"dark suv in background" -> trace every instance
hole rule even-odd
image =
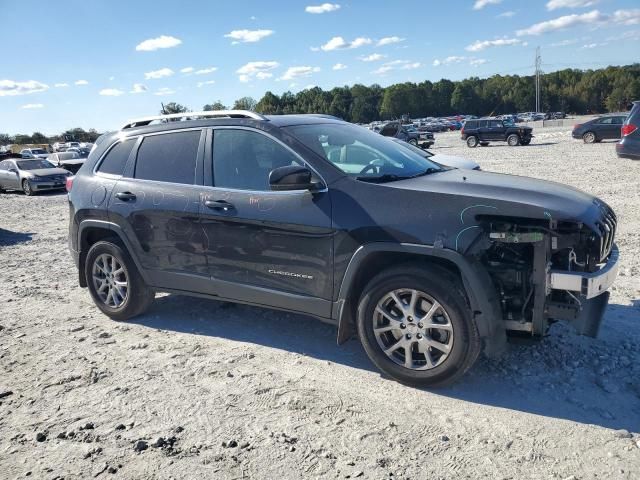
[[[531,127],[521,126],[514,124],[511,120],[491,118],[481,118],[479,119],[467,120],[461,130],[461,138],[466,141],[468,147],[474,148],[479,145],[486,146],[495,141],[506,142],[510,146],[529,145],[533,136]]]
[[[216,111],[150,117],[129,122],[119,131],[102,137],[74,179],[68,183],[70,215],[69,243],[82,287],[87,287],[97,307],[114,320],[127,320],[146,311],[157,291],[199,296],[308,314],[337,326],[339,343],[356,333],[371,360],[391,377],[411,385],[440,385],[455,380],[471,367],[481,351],[494,356],[504,347],[507,332],[540,339],[554,320],[568,320],[583,334],[596,336],[617,270],[618,250],[614,243],[616,216],[603,201],[568,186],[522,177],[444,167],[379,134],[341,120],[303,115],[265,116],[245,111]]]
[[[635,101],[631,110],[624,122],[621,128],[621,141],[616,144],[616,150],[618,157],[640,160],[640,101]]]
[[[382,136],[396,138],[404,141],[414,146],[419,146],[422,148],[430,148],[435,142],[434,136],[432,132],[421,132],[412,127],[407,126],[398,121],[394,121],[383,125],[379,132]]]
[[[574,125],[572,132],[572,137],[576,139],[581,139],[588,144],[601,142],[606,139],[621,139],[621,128],[627,115],[625,114],[610,114],[595,118],[584,123]]]

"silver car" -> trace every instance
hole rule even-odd
[[[21,150],[20,155],[24,158],[39,158],[46,159],[49,154],[45,149],[39,148],[29,148]]]
[[[430,160],[445,166],[454,168],[472,170],[480,170],[479,164],[472,160],[460,157],[440,154],[435,154],[428,150],[416,147],[396,138],[391,138],[391,140]]]
[[[71,176],[71,173],[61,168],[57,168],[48,161],[43,159],[7,159],[0,162],[0,192],[7,190],[21,190],[27,195],[32,195],[40,191],[59,189],[64,189],[66,186],[66,181],[67,177]]]

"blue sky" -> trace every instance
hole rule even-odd
[[[402,1],[287,1],[103,0],[0,0],[3,58],[0,64],[0,132],[55,134],[72,127],[95,128],[101,131],[118,128],[128,118],[158,113],[161,102],[176,101],[196,110],[219,99],[229,106],[235,99],[247,95],[259,99],[267,89],[279,94],[287,90],[295,92],[316,84],[324,89],[357,83],[386,85],[404,81],[451,79],[497,74],[532,74],[536,46],[540,46],[545,72],[570,67],[583,69],[640,62],[640,5],[637,0],[456,0],[446,2]]]

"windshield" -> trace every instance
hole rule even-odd
[[[52,164],[46,160],[24,160],[15,162],[20,170],[31,170],[51,168],[55,168],[53,164]]]
[[[403,146],[397,144],[392,140],[361,127],[349,124],[328,123],[287,127],[286,130],[328,161],[345,173],[360,180],[375,181],[390,181],[413,177],[443,170],[438,164],[430,161],[421,155]]]
[[[504,119],[503,120],[503,125],[508,126],[515,126],[515,124],[511,118],[506,118]]]
[[[46,154],[49,153],[42,149],[31,149],[31,153],[34,154]]]

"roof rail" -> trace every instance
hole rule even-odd
[[[257,120],[269,120],[262,115],[255,112],[244,110],[217,110],[213,111],[188,112],[162,115],[150,116],[129,120],[122,128],[121,130],[148,125],[155,121],[163,121],[172,120],[179,121],[192,120],[198,118],[247,118]]]

